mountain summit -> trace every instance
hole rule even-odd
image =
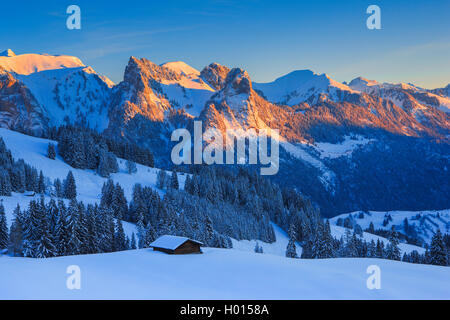
[[[270,101],[278,104],[295,105],[306,101],[309,102],[317,102],[319,98],[322,94],[327,94],[330,99],[334,101],[338,101],[342,99],[342,93],[353,93],[352,89],[346,85],[332,79],[326,74],[317,74],[310,70],[297,70],[278,78],[274,81],[269,83],[254,83],[254,88],[259,91]]]
[[[47,70],[51,70],[67,68],[83,67],[85,66],[79,58],[71,56],[61,55],[31,54],[16,55],[9,49],[0,54],[0,67],[7,71],[23,75],[28,75],[33,73]]]
[[[8,49],[0,53],[0,56],[11,57],[13,57],[17,55],[10,49]]]

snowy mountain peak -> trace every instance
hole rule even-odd
[[[83,67],[85,66],[79,58],[71,56],[61,55],[60,56],[44,54],[29,54],[15,55],[12,51],[8,50],[1,54],[0,55],[0,66],[7,71],[17,73],[15,74],[28,75],[37,72],[48,70]]]
[[[6,49],[6,50],[0,53],[0,56],[11,57],[13,57],[17,55],[10,49]]]
[[[379,84],[378,82],[374,80],[370,80],[362,77],[358,77],[354,79],[349,83],[349,87],[350,87],[353,89],[360,91],[365,91],[360,89],[364,88],[377,85]]]
[[[353,91],[350,87],[346,85],[334,80],[326,74],[318,74],[310,70],[297,70],[278,78],[274,81],[269,83],[254,83],[254,88],[261,92],[270,102],[281,104],[294,105],[311,100],[315,101],[323,94],[328,94],[330,99],[335,100],[340,100],[336,95],[337,91],[344,91],[352,93]]]
[[[161,65],[162,66],[167,68],[179,74],[187,76],[198,76],[200,75],[200,71],[190,66],[184,62],[182,61],[174,61],[172,62],[168,62]]]

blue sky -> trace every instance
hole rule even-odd
[[[122,79],[125,66],[130,56],[145,57],[156,63],[178,60],[182,60],[198,69],[214,61],[231,67],[241,67],[247,70],[254,81],[265,82],[297,69],[310,69],[319,73],[326,73],[338,81],[348,81],[358,76],[389,82],[411,82],[427,88],[441,87],[450,83],[450,0],[408,1],[400,0],[378,1],[331,1],[325,0],[303,1],[266,0],[164,1],[84,1],[74,0],[69,2],[59,1],[23,1],[19,3],[11,1],[2,3],[2,18],[0,22],[0,49],[12,48],[16,54],[34,52],[74,55],[80,57],[84,63],[117,82]],[[79,5],[82,12],[82,30],[68,30],[66,26],[66,8],[71,4]],[[366,25],[366,9],[371,3],[381,7],[382,30],[367,30]]]

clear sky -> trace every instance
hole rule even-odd
[[[178,60],[182,60],[199,70],[213,61],[232,67],[242,67],[248,71],[254,82],[267,82],[296,69],[310,69],[319,73],[326,73],[338,81],[349,81],[359,75],[380,81],[399,82],[411,82],[427,88],[441,87],[450,83],[450,0],[387,0],[382,1],[324,0],[305,1],[295,0],[218,0],[212,1],[185,0],[104,1],[57,0],[53,1],[2,1],[0,25],[0,50],[10,48],[18,54],[32,52],[75,55],[98,72],[106,75],[117,83],[122,79],[125,66],[130,56],[145,57],[156,63]],[[72,3],[81,7],[82,30],[67,30],[66,25],[66,9]],[[366,26],[366,9],[371,3],[381,7],[381,30],[368,30]]]

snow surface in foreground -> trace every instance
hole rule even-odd
[[[419,265],[400,262],[376,259],[349,258],[318,260],[291,259],[270,255],[242,252],[237,250],[204,248],[202,255],[170,255],[145,249],[103,254],[61,257],[41,260],[0,256],[0,274],[4,275],[0,285],[0,299],[450,299],[450,268],[426,265]],[[71,265],[78,265],[81,270],[81,290],[66,289],[66,268]],[[367,290],[366,282],[369,275],[365,271],[369,265],[378,265],[381,270],[381,290]]]

